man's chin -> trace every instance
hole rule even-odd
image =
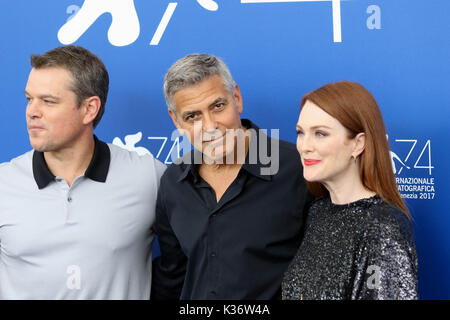
[[[222,156],[209,155],[203,154],[203,163],[208,164],[215,164],[219,165],[226,164],[226,159]]]
[[[35,146],[31,145],[34,150],[40,152],[47,152],[46,148],[38,146]]]
[[[30,144],[33,149],[40,152],[46,152],[50,151],[48,147],[45,145],[41,143],[39,143],[35,141],[30,140]]]
[[[237,162],[235,153],[232,151],[228,153],[224,152],[214,153],[210,154],[202,153],[203,158],[203,162],[206,164],[228,165],[233,165],[238,163],[243,164],[238,161]]]

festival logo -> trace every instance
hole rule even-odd
[[[140,33],[140,22],[134,4],[134,0],[85,0],[82,6],[70,5],[67,9],[67,13],[70,14],[68,20],[58,31],[58,40],[65,45],[74,43],[84,34],[99,17],[108,12],[112,17],[112,21],[108,31],[108,39],[111,44],[115,46],[126,46],[131,44],[136,41]],[[342,42],[341,11],[341,0],[241,0],[240,4],[245,5],[258,4],[262,5],[267,4],[275,5],[283,3],[310,3],[315,2],[320,3],[331,2],[331,11],[333,42]],[[159,23],[153,35],[150,45],[155,46],[159,44],[164,33],[174,14],[176,8],[180,1],[168,3],[166,10],[163,12]],[[381,10],[379,6],[371,4],[365,12],[370,15],[367,19],[366,24],[369,30],[381,29]],[[217,1],[209,0],[196,0],[196,3],[202,8],[209,11],[219,11],[219,5]]]
[[[125,143],[123,143],[121,139],[119,137],[115,137],[112,143],[116,145],[129,151],[133,151],[138,153],[138,155],[143,155],[150,154],[150,151],[144,147],[136,147],[136,144],[140,142],[142,138],[142,132],[139,132],[135,134],[126,135],[124,139]]]
[[[408,199],[429,200],[435,199],[436,195],[435,185],[436,181],[433,172],[434,167],[432,163],[432,147],[431,140],[413,139],[396,139],[391,142],[391,146],[396,150],[390,152],[393,170],[395,175],[398,188],[402,198]]]
[[[106,13],[111,14],[112,18],[111,26],[108,31],[108,39],[111,44],[115,46],[126,46],[135,42],[139,35],[140,31],[140,24],[133,0],[85,0],[81,8],[73,4],[67,8],[67,13],[71,14],[65,24],[59,29],[57,37],[62,44],[71,44],[78,40],[90,27],[99,17]],[[158,45],[161,38],[173,14],[178,3],[176,2],[171,2],[164,13],[151,41],[149,45]],[[218,4],[212,0],[197,0],[198,4],[205,9],[210,11],[214,11],[218,10]]]
[[[162,162],[169,165],[183,154],[182,147],[186,148],[186,144],[179,134],[176,129],[173,133],[171,138],[172,144],[168,144],[169,138],[167,137],[163,137],[151,136],[147,137],[147,141],[142,141],[142,132],[126,135],[123,142],[120,137],[115,137],[111,143],[129,151],[137,152],[140,156],[149,154],[153,155]],[[135,145],[144,143],[145,147]],[[188,147],[185,152],[191,151]],[[187,145],[190,146],[188,141]]]
[[[138,38],[140,31],[140,26],[139,21],[134,4],[134,0],[85,0],[80,10],[74,10],[75,14],[62,26],[58,32],[58,40],[63,44],[71,44],[78,40],[99,17],[105,13],[110,13],[112,17],[112,22],[108,32],[108,39],[113,46],[125,46],[131,44]]]

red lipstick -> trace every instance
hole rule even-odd
[[[304,164],[307,166],[309,166],[317,164],[321,161],[320,160],[308,159],[304,159]]]

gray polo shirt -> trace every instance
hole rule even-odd
[[[70,188],[64,179],[53,176],[46,165],[43,154],[33,150],[7,163],[0,164],[0,299],[149,299],[151,286],[151,270],[154,212],[159,180],[166,167],[150,155],[143,156],[100,141],[96,138],[94,155],[85,174],[75,179]]]

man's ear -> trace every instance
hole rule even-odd
[[[352,156],[356,158],[357,157],[364,151],[366,143],[366,137],[365,133],[360,133],[356,135],[354,139],[354,146],[352,154]]]
[[[88,124],[93,122],[97,116],[100,110],[101,105],[101,101],[99,97],[97,96],[91,96],[93,97],[86,98],[82,104],[82,106],[84,109],[84,113],[83,124],[87,125]]]
[[[237,107],[238,109],[239,114],[241,114],[243,111],[243,102],[242,95],[240,91],[239,87],[236,83],[235,86],[235,91],[233,96]]]
[[[177,115],[170,109],[168,109],[168,112],[174,124],[178,130],[180,134],[180,135],[184,135],[184,128],[183,130],[180,124],[179,124]]]

